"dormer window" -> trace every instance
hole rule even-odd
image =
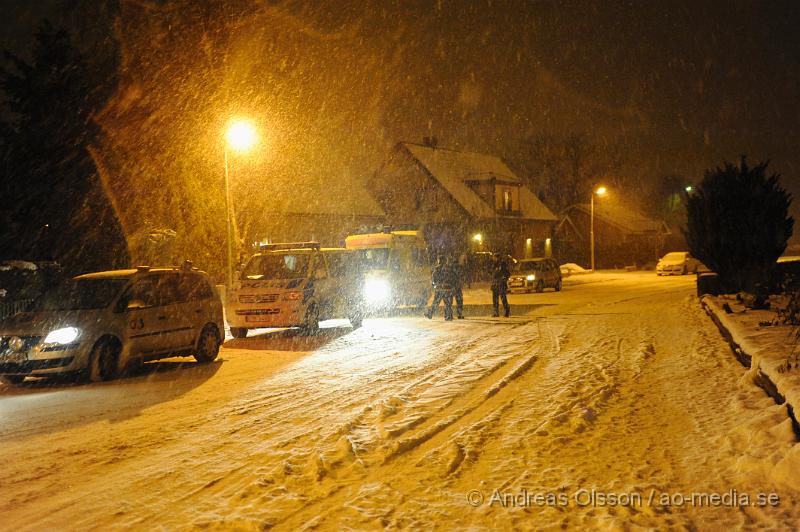
[[[519,186],[515,184],[503,183],[497,183],[495,186],[495,198],[494,202],[496,211],[504,215],[518,215],[520,211],[520,195]]]
[[[513,197],[510,189],[503,190],[502,202],[503,210],[506,211],[514,211],[513,204]]]

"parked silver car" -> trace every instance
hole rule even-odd
[[[562,278],[560,268],[558,264],[555,260],[546,258],[539,258],[537,259],[522,259],[517,262],[508,283],[508,287],[511,292],[518,290],[528,292],[534,291],[541,292],[546,288],[554,288],[556,292],[562,289]]]
[[[175,356],[193,356],[199,362],[211,362],[216,358],[224,335],[222,304],[206,274],[188,265],[183,268],[148,268],[108,271],[79,275],[38,298],[27,311],[18,313],[0,323],[0,380],[7,384],[21,383],[27,376],[43,376],[70,372],[82,372],[92,381],[113,379],[129,363]]]

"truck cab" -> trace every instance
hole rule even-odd
[[[410,305],[421,307],[426,305],[430,295],[431,285],[431,272],[426,243],[420,231],[390,231],[346,236],[345,247],[357,253],[365,276],[364,289],[365,304],[372,309],[382,309]]]

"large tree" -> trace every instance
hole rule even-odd
[[[100,131],[94,120],[95,114],[102,108],[114,87],[116,64],[91,61],[75,46],[67,32],[45,21],[37,31],[30,61],[6,53],[7,66],[0,70],[0,84],[6,97],[6,108],[10,118],[2,129],[2,209],[7,226],[0,246],[6,258],[56,259],[72,272],[123,265],[128,262],[125,240],[116,215],[100,182],[89,149],[98,139]]]
[[[778,174],[766,174],[768,162],[762,162],[752,168],[743,156],[739,166],[726,162],[723,167],[707,171],[701,184],[689,195],[687,203],[687,227],[684,231],[691,253],[718,274],[724,288],[733,291],[743,290],[757,292],[760,286],[767,278],[778,258],[783,252],[792,233],[794,219],[787,214],[792,197],[780,186]]]

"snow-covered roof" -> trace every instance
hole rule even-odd
[[[274,190],[268,206],[264,205],[264,212],[270,213],[359,216],[382,217],[386,214],[367,191],[363,184],[353,179],[304,176],[302,180],[302,186],[298,186],[300,181],[284,182],[276,180]]]
[[[609,201],[595,201],[594,206],[594,215],[596,220],[601,220],[617,227],[629,233],[647,233],[658,232],[666,234],[670,232],[664,221],[650,218],[633,209],[627,205]],[[577,204],[567,208],[567,212],[573,209],[579,210],[589,214],[592,207],[588,204]]]
[[[471,181],[484,181],[494,179],[505,182],[519,184],[520,188],[520,202],[521,218],[554,221],[558,218],[524,185],[519,177],[514,174],[502,160],[495,156],[459,151],[405,142],[399,144],[428,171],[469,214],[477,218],[492,218],[496,216],[495,208],[485,201],[466,184]]]

